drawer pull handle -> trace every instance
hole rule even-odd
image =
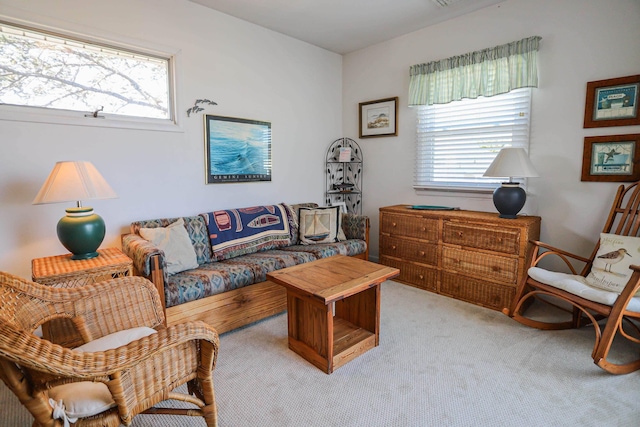
[[[396,246],[394,245],[392,245],[391,248],[392,250],[396,250]]]
[[[420,251],[420,256],[424,257],[425,255],[425,251]]]
[[[419,279],[422,280],[424,279],[424,275],[419,275]]]
[[[392,225],[392,227],[396,227],[398,225],[394,222],[390,225]]]
[[[500,270],[501,270],[499,266],[493,266],[492,269],[492,271],[496,272],[500,272]]]
[[[458,234],[458,236],[462,238],[463,237],[463,233],[461,232],[456,233]]]
[[[426,227],[422,227],[421,230],[421,231],[425,232],[423,231],[426,231]]]

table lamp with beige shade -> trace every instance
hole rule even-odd
[[[82,207],[82,201],[103,199],[118,198],[116,194],[91,162],[83,161],[61,161],[56,163],[53,169],[34,200],[32,204],[43,204],[69,202],[76,201],[76,207],[66,208],[66,215],[57,223],[57,231],[58,237],[63,246],[72,253],[71,259],[77,260],[94,258],[99,255],[97,251],[104,238],[106,230],[104,220],[94,212],[92,207]]]

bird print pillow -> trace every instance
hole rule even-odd
[[[591,271],[586,278],[587,284],[593,287],[620,294],[634,271],[629,268],[630,265],[640,265],[640,238],[636,237],[622,236],[613,234],[601,233],[599,249],[593,263]]]

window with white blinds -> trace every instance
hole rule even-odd
[[[448,103],[417,107],[417,131],[414,188],[421,189],[466,190],[482,190],[493,189],[504,179],[496,178],[483,178],[484,173],[502,147],[524,147],[528,152],[530,119],[531,88],[523,88],[499,95],[474,99],[465,99]]]

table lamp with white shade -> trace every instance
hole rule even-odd
[[[528,156],[526,152],[523,148],[506,147],[501,150],[486,171],[483,176],[488,177],[509,177],[509,182],[503,182],[501,186],[495,189],[493,196],[493,201],[496,208],[500,214],[500,218],[505,218],[514,219],[525,204],[526,200],[526,191],[520,187],[518,182],[513,181],[514,177],[522,178],[535,177],[539,176]]]
[[[66,216],[60,219],[57,226],[58,237],[63,246],[72,253],[71,259],[90,259],[99,255],[97,251],[104,238],[106,230],[104,220],[93,212],[93,207],[82,207],[82,201],[101,199],[118,198],[116,194],[91,162],[83,161],[63,161],[56,164],[34,200],[32,204],[44,204],[76,201],[76,207],[66,209]]]

